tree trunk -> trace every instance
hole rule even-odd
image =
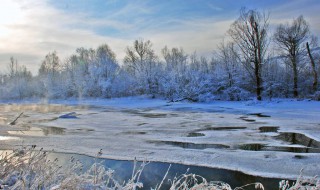
[[[318,81],[317,70],[316,72],[315,63],[313,57],[310,50],[308,42],[307,41],[306,45],[309,57],[311,62],[313,77],[314,78],[313,81],[313,91],[315,92],[317,91]]]
[[[297,98],[298,96],[298,74],[296,61],[295,57],[293,62],[291,63],[293,63],[292,67],[293,65],[293,76],[294,74],[293,78],[294,76],[293,81],[294,79],[293,83],[294,81],[293,91],[294,97]]]
[[[257,100],[262,100],[261,94],[262,90],[262,86],[261,69],[262,60],[261,41],[260,42],[261,38],[259,35],[261,31],[260,32],[258,26],[257,22],[254,22],[254,26],[255,32],[257,43],[257,48],[256,46],[257,51],[255,52],[256,54],[256,65],[255,63],[256,70],[256,74],[257,82],[256,80],[257,90]]]
[[[262,88],[261,90],[261,85],[262,81],[261,83],[260,71],[259,69],[260,67],[258,63],[255,63],[255,69],[256,85],[256,90],[257,100],[260,100],[258,101],[262,100],[261,94]]]

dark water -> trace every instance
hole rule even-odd
[[[198,144],[190,142],[186,142],[172,141],[152,141],[151,143],[161,144],[165,144],[174,146],[179,147],[186,149],[201,149],[201,150],[210,148],[217,149],[225,149],[230,148],[230,146],[221,144]]]
[[[279,128],[278,126],[263,126],[259,128],[260,132],[264,133],[273,132],[278,132]]]
[[[198,137],[205,136],[205,134],[196,132],[192,132],[188,134],[187,137]]]
[[[305,135],[300,133],[293,133],[287,132],[283,132],[275,138],[277,138],[277,139],[288,142],[292,144],[296,144],[305,146],[307,147],[320,148],[320,142]]]
[[[173,179],[187,172],[199,175],[203,177],[209,181],[222,181],[227,183],[233,188],[242,186],[246,184],[257,182],[261,182],[264,186],[266,190],[278,189],[278,184],[281,179],[264,178],[245,174],[241,172],[233,171],[222,169],[217,169],[205,167],[191,166],[180,164],[172,164],[167,177],[163,184],[162,189],[169,189],[170,185],[170,181],[167,179]],[[140,180],[144,185],[143,189],[148,189],[155,188],[162,180],[166,172],[170,165],[169,163],[155,162],[150,162],[144,169],[141,176]],[[106,167],[115,170],[115,178],[120,181],[126,181],[131,178],[134,162],[132,161],[126,161],[106,159],[98,158],[96,162],[100,162]],[[83,163],[85,168],[90,167],[95,161],[94,157],[87,156],[83,155],[73,154],[51,153],[51,158],[57,158],[60,160],[60,164],[66,164],[71,157],[77,159]],[[248,189],[255,189],[249,187]]]
[[[271,116],[260,113],[251,113],[247,115],[250,115],[258,117],[271,117]]]
[[[216,131],[231,131],[245,129],[248,127],[235,127],[231,126],[229,127],[208,127],[204,129],[198,131],[213,131],[211,130]]]
[[[232,147],[228,146],[230,145],[220,144],[196,143],[190,142],[168,141],[148,141],[151,143],[160,144],[158,145],[164,144],[182,148],[187,149],[202,149],[200,150],[207,149],[231,149],[229,150],[237,149],[249,151],[275,151],[297,153],[320,153],[320,142],[305,135],[304,134],[296,133],[281,132],[280,134],[272,138],[290,143],[290,145],[275,146],[271,146],[267,144],[259,143],[240,144]],[[271,132],[277,132],[280,127],[274,126],[264,126],[259,128],[260,132],[266,133]],[[206,130],[226,130],[224,131],[233,130],[238,130],[245,129],[245,127],[222,127],[220,128],[211,128]],[[187,135],[187,137],[196,137],[200,138],[206,135],[198,132],[192,132]],[[204,130],[198,130],[201,131],[206,131]]]
[[[283,152],[304,153],[320,153],[320,142],[305,135],[300,133],[280,132],[278,136],[273,137],[278,140],[284,141],[289,143],[294,146],[269,146],[266,144],[252,143],[254,144],[243,144],[238,146],[239,149],[251,151],[279,151]],[[279,127],[265,126],[266,127],[261,127],[258,129],[262,132],[277,132]],[[299,145],[297,146],[294,145]],[[301,145],[302,147],[299,146]]]
[[[281,146],[269,146],[264,144],[254,143],[252,144],[243,144],[238,146],[238,148],[242,150],[253,151],[277,151],[284,152],[301,153],[320,153],[320,149],[319,148],[307,147],[299,147]]]

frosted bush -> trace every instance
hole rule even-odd
[[[307,178],[303,177],[302,173],[303,173],[301,169],[300,175],[296,181],[295,181],[291,186],[287,180],[283,180],[279,182],[279,189],[282,190],[319,190],[320,188],[320,179],[316,176],[312,178]]]
[[[36,150],[36,146],[32,146],[28,148],[24,147],[17,150],[4,152],[0,156],[0,189],[40,189],[45,190],[75,189],[88,190],[93,189],[100,190],[134,190],[143,188],[143,182],[139,180],[142,173],[148,162],[143,162],[139,165],[135,160],[131,179],[122,183],[114,179],[115,171],[105,167],[101,163],[97,162],[97,158],[102,154],[101,151],[97,154],[95,161],[88,170],[84,170],[81,162],[71,157],[69,164],[63,167],[58,165],[58,159],[48,160],[48,153],[42,150]],[[231,186],[225,182],[217,181],[208,181],[200,175],[186,173],[173,179],[167,179],[170,183],[169,190],[178,190],[232,190]],[[280,190],[320,190],[320,181],[318,177],[310,178],[304,178],[301,174],[296,182],[290,186],[289,182],[284,180],[279,183]],[[252,183],[237,187],[233,190],[243,190],[250,186],[257,190],[264,190],[262,183]],[[155,186],[155,190],[163,189],[162,185],[169,171],[170,166],[159,186]]]
[[[83,171],[82,163],[72,157],[68,166],[62,167],[58,165],[58,159],[52,160],[48,160],[48,153],[42,150],[36,150],[36,145],[28,148],[24,147],[10,152],[5,152],[0,155],[0,189],[64,189],[98,189],[111,190],[116,189],[131,190],[143,187],[142,183],[138,181],[142,171],[146,164],[144,161],[139,167],[137,163],[131,179],[124,183],[120,183],[114,179],[114,171],[106,168],[100,163],[95,162],[88,170]]]
[[[248,100],[252,97],[251,93],[241,88],[234,86],[236,87],[231,87],[224,90],[222,95],[221,96],[223,100],[239,101],[244,100]]]
[[[320,101],[320,91],[317,91],[317,93],[316,91],[312,97],[313,100]]]

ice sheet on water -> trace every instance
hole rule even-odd
[[[275,151],[255,151],[213,147],[201,149],[192,149],[182,148],[208,144],[222,144],[230,147],[242,144],[266,144],[270,147],[282,145],[289,148],[290,142],[274,138],[281,132],[295,132],[303,134],[317,141],[320,139],[319,127],[320,121],[319,115],[320,111],[320,102],[277,100],[279,101],[257,103],[239,102],[225,102],[221,101],[208,103],[192,103],[180,102],[167,104],[166,100],[139,98],[102,99],[90,100],[54,101],[55,104],[78,105],[87,105],[87,109],[76,110],[77,114],[81,114],[81,119],[64,119],[48,120],[39,124],[46,126],[53,126],[62,128],[66,131],[64,135],[48,135],[45,140],[33,137],[23,137],[24,143],[29,144],[38,144],[49,150],[53,149],[64,152],[77,152],[94,156],[101,147],[104,151],[104,157],[119,159],[132,159],[136,157],[141,160],[145,159],[156,161],[182,163],[194,165],[201,165],[243,171],[247,173],[276,177],[296,177],[302,167],[308,175],[316,175],[320,169],[318,162],[320,158],[319,153],[310,153]],[[161,144],[151,143],[149,141],[188,142],[188,145],[174,146],[170,144]],[[22,119],[26,121],[44,116],[41,112]],[[264,128],[265,132],[259,132],[262,126],[276,126],[280,129],[270,129],[273,132],[267,132],[269,129]],[[49,112],[50,117],[58,117],[65,113],[64,109],[63,112]],[[239,119],[241,115],[257,121],[250,122]],[[251,113],[261,113],[270,117],[261,117],[254,115],[247,115]],[[77,129],[90,129],[90,131],[74,133]],[[201,133],[205,135],[193,134],[191,133]],[[184,111],[188,108],[193,111]],[[296,159],[301,156],[305,159]]]

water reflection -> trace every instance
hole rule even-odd
[[[123,133],[123,134],[130,135],[143,135],[148,133],[144,131],[126,131],[124,132]]]
[[[279,128],[278,126],[263,126],[259,128],[260,132],[263,133],[274,132],[278,132]]]
[[[188,142],[169,141],[168,141],[154,141],[151,143],[161,144],[165,144],[169,145],[183,148],[188,149],[205,149],[210,148],[219,149],[223,149],[230,148],[230,146],[221,144],[199,144]]]
[[[179,114],[169,113],[161,113],[151,112],[150,113],[151,109],[125,109],[121,111],[124,113],[126,113],[139,116],[147,118],[160,118],[177,117],[178,115]]]
[[[227,127],[209,127],[203,130],[199,130],[202,131],[212,130],[217,131],[228,131],[239,130],[248,128],[246,127],[234,127],[231,126]]]
[[[196,132],[192,132],[188,134],[187,137],[198,137],[205,136],[205,134]]]
[[[254,143],[252,144],[243,144],[238,146],[239,149],[251,151],[277,151],[284,152],[301,153],[320,153],[320,149],[318,148],[306,147],[302,147],[284,146],[269,146],[265,144]]]
[[[263,144],[242,144],[244,145],[239,145],[239,148],[243,150],[258,151],[259,151],[266,146]]]
[[[55,135],[63,135],[65,133],[65,129],[64,128],[56,127],[47,127],[42,129],[45,136],[52,135],[50,134]]]
[[[319,149],[320,147],[320,142],[305,135],[300,133],[290,133],[284,132],[279,134],[276,138],[281,140],[286,141],[292,144],[296,144],[301,145],[308,147],[317,148]]]

